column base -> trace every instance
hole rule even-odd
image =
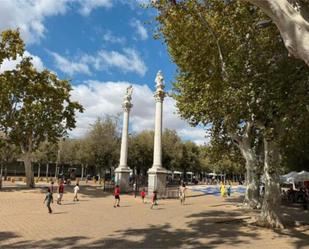
[[[129,184],[130,172],[131,172],[130,168],[119,168],[119,167],[115,169],[115,184],[118,185],[119,185],[121,193],[122,192],[128,192],[129,188]]]
[[[166,193],[166,181],[167,171],[163,168],[150,168],[148,172],[148,195],[152,197],[153,191],[157,191],[157,194],[159,198],[162,197],[164,197]]]

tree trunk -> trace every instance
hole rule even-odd
[[[40,178],[40,172],[41,164],[39,162],[38,167],[38,178]]]
[[[48,178],[49,174],[48,176],[49,167],[49,163],[47,163],[46,166],[46,178]]]
[[[5,165],[4,174],[4,179],[6,182],[7,178],[7,165]]]
[[[307,0],[299,1],[301,0],[245,0],[259,7],[269,16],[279,29],[282,38],[290,54],[297,58],[302,59],[309,67],[309,1]]]
[[[1,165],[0,176],[0,189],[2,189],[2,183],[3,169],[3,164],[1,161]]]
[[[31,152],[25,152],[24,155],[23,159],[25,168],[26,178],[26,186],[30,188],[34,188],[35,186],[34,180],[34,176],[32,164],[31,159]]]
[[[255,127],[253,126],[253,122],[247,122],[244,133],[241,137],[237,136],[231,136],[236,142],[239,149],[246,162],[246,190],[244,202],[244,205],[253,208],[260,208],[259,190],[258,167],[258,162],[256,153],[253,146],[254,138],[255,140],[254,131]]]
[[[261,204],[260,205],[259,194],[259,185],[257,161],[256,156],[252,149],[244,146],[241,150],[246,162],[246,183],[247,183],[245,196],[244,203],[247,206],[251,208],[260,208]]]
[[[279,149],[278,144],[274,141],[270,139],[264,138],[264,148],[265,152],[264,167],[265,189],[264,199],[263,199],[261,216],[258,221],[259,224],[265,226],[273,228],[283,228],[283,225],[279,217],[279,209],[281,200],[280,199],[281,192],[279,180],[279,171],[278,173],[279,165]]]
[[[54,179],[57,179],[57,173],[58,167],[58,163],[56,163],[55,168],[55,172]]]
[[[80,165],[82,166],[81,173],[81,182],[83,180],[84,174],[84,164]]]

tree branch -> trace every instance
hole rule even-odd
[[[302,59],[309,67],[309,1],[307,0],[243,0],[253,4],[259,7],[271,18],[278,28],[283,39],[284,43],[290,54],[297,58]]]

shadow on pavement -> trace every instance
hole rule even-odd
[[[9,242],[9,240],[14,238],[15,239],[21,237],[16,234],[17,233],[7,232],[0,232],[0,248],[43,248],[47,249],[62,248],[72,248],[79,244],[81,240],[84,240],[89,238],[87,237],[81,236],[65,237],[61,237],[55,238],[51,240],[28,241],[23,240],[12,243],[6,243],[6,241]]]
[[[14,243],[8,243],[11,238],[20,238],[17,234],[10,232],[0,232],[0,247],[21,248],[45,248],[49,249],[54,248],[145,248],[192,248],[196,249],[213,248],[227,248],[231,246],[250,247],[250,243],[255,240],[263,242],[263,238],[259,232],[261,228],[253,227],[245,221],[243,210],[231,211],[219,211],[213,210],[193,214],[183,218],[188,220],[185,227],[180,228],[176,228],[167,223],[160,225],[150,225],[145,228],[131,228],[115,231],[112,235],[89,242],[90,238],[83,236],[64,237],[54,238],[51,240],[27,241],[18,241]],[[308,247],[309,235],[304,231],[293,229],[288,230],[276,231],[272,232],[281,236],[287,236],[294,239],[287,247],[293,246],[300,249]]]

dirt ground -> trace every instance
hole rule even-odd
[[[270,248],[274,249],[297,248],[309,248],[309,224],[309,212],[305,213],[300,207],[284,207],[282,213],[286,220],[293,221],[302,225],[279,231],[275,231],[251,225],[255,213],[236,206],[241,202],[241,196],[237,195],[227,198],[204,194],[197,192],[190,192],[185,205],[181,206],[179,200],[160,200],[158,206],[151,210],[150,203],[143,204],[140,198],[135,198],[131,195],[121,195],[121,208],[113,208],[113,196],[104,193],[99,186],[81,185],[80,202],[73,202],[73,192],[72,187],[67,187],[62,205],[52,204],[53,214],[48,214],[47,209],[43,202],[45,196],[42,189],[27,190],[20,187],[14,187],[4,188],[0,193],[0,248],[138,248]],[[54,193],[54,198],[58,197]]]

